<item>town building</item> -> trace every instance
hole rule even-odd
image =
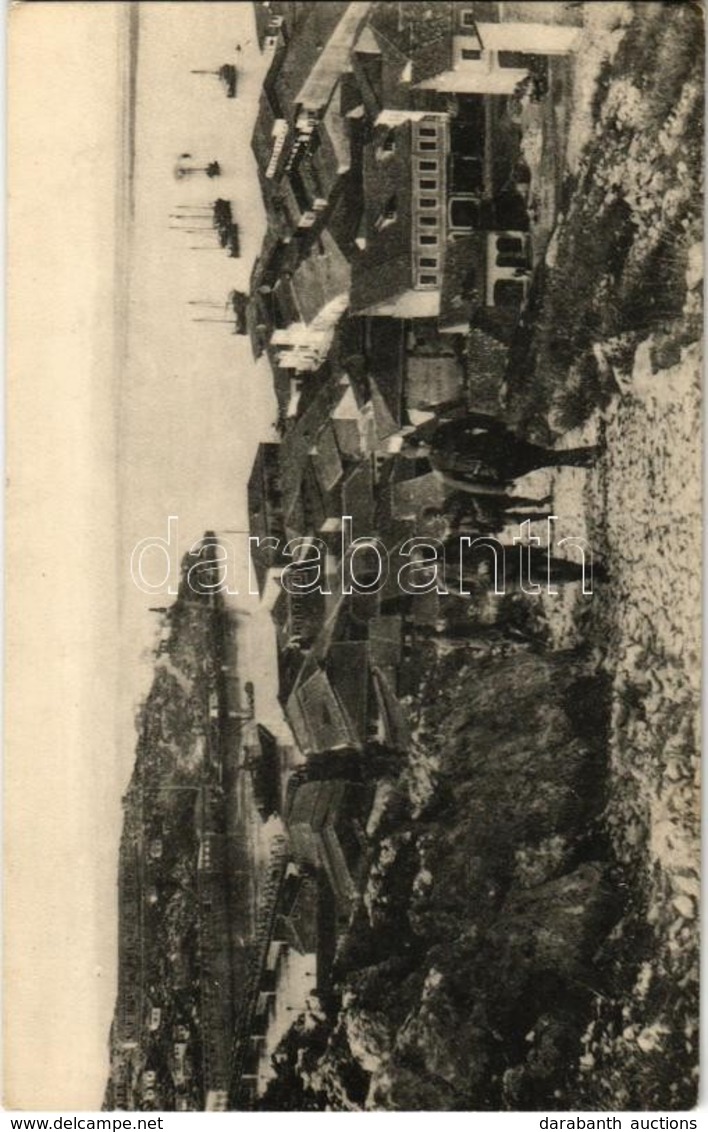
[[[303,955],[315,955],[317,948],[318,906],[319,899],[317,879],[306,873],[300,873],[293,868],[285,880],[279,901],[279,914],[277,930],[291,948]]]
[[[340,780],[295,783],[289,794],[286,821],[292,854],[296,862],[305,868],[324,871],[335,899],[339,915],[347,919],[358,892],[358,885],[365,862],[364,843],[364,828],[372,800],[372,791],[369,787]]]
[[[457,334],[469,328],[469,317],[476,306],[518,310],[526,292],[529,269],[528,224],[521,196],[513,193],[506,199],[496,196],[494,184],[460,193],[455,180],[449,115],[427,114],[394,126],[377,127],[364,153],[365,220],[358,254],[352,260],[351,307],[355,314],[409,320],[440,320],[440,328]],[[462,247],[456,246],[461,237],[466,239]]]
[[[259,444],[248,483],[247,491],[250,535],[253,540],[250,544],[251,560],[257,581],[259,593],[263,596],[271,570],[278,572],[286,560],[282,553],[285,540],[283,517],[283,499],[281,485],[279,444],[269,442]]]

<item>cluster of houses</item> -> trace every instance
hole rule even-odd
[[[268,217],[268,232],[251,278],[250,329],[255,353],[268,352],[275,369],[289,373],[288,415],[297,415],[298,393],[327,360],[341,321],[374,318],[398,319],[436,343],[440,356],[448,355],[444,336],[468,333],[472,321],[494,341],[503,340],[513,326],[528,285],[529,243],[524,196],[529,176],[519,155],[519,132],[507,110],[516,90],[553,55],[565,55],[577,47],[582,16],[577,5],[556,4],[551,18],[541,5],[482,2],[427,2],[273,3],[255,5],[260,42],[272,58],[263,88],[252,142]]]
[[[273,735],[231,699],[228,680],[217,664],[208,681],[204,744],[205,774],[194,803],[200,975],[199,1094],[207,1108],[249,1107],[266,1086],[274,1036],[314,999],[327,1004],[337,937],[350,917],[367,870],[367,829],[381,761],[401,759],[410,742],[406,704],[420,677],[420,639],[444,632],[460,609],[434,586],[403,593],[395,571],[381,581],[366,545],[349,559],[359,585],[342,586],[344,547],[374,537],[392,558],[415,536],[439,533],[451,489],[407,443],[411,433],[461,407],[482,413],[497,410],[509,346],[528,292],[532,254],[527,203],[529,172],[522,159],[516,102],[524,85],[578,46],[582,17],[578,4],[473,1],[317,2],[255,3],[258,42],[269,60],[252,141],[268,223],[247,299],[237,309],[257,356],[268,355],[279,406],[279,440],[259,444],[247,489],[252,556],[260,597],[273,618],[277,642],[279,698],[297,749],[297,771]],[[160,1034],[166,1021],[144,994],[140,952],[147,893],[143,861],[158,860],[164,850],[157,834],[143,853],[127,833],[121,866],[121,986],[114,1030],[110,1108],[154,1107],[160,1100],[159,1077],[139,1053],[146,1034]],[[237,737],[240,775],[247,775],[258,821],[281,823],[267,884],[259,894],[258,929],[245,952],[245,982],[235,997],[236,932],[226,877],[231,866],[221,804],[235,787],[224,771],[224,750]],[[170,1034],[169,1071],[177,1107],[194,1106],[193,1035]],[[314,589],[284,583],[309,576],[310,550],[316,546],[324,584]],[[170,651],[167,629],[159,654]]]
[[[435,625],[442,615],[439,594],[402,595],[395,576],[369,596],[341,592],[342,522],[349,517],[351,540],[376,535],[391,553],[432,527],[450,492],[425,460],[412,458],[406,439],[425,422],[444,419],[453,405],[488,413],[498,408],[508,349],[527,292],[531,263],[527,204],[528,172],[520,156],[520,128],[509,108],[521,86],[555,56],[566,56],[578,46],[583,15],[577,5],[476,2],[273,3],[255,4],[259,40],[271,57],[252,140],[269,226],[253,271],[248,318],[254,353],[268,355],[280,404],[280,440],[259,445],[248,487],[252,556],[261,598],[271,611],[277,630],[281,700],[299,749],[308,757],[333,749],[364,749],[372,739],[396,748],[405,742],[405,723],[397,701],[415,626]],[[284,572],[293,573],[292,540],[300,540],[300,563],[305,575],[308,540],[325,557],[326,592],[300,593],[283,585]]]
[[[304,764],[281,793],[291,870],[279,893],[273,936],[312,962],[319,994],[325,997],[338,930],[347,922],[366,871],[366,827],[375,791],[375,758],[401,756],[410,741],[405,702],[420,675],[417,642],[450,624],[450,600],[433,587],[403,594],[394,573],[381,584],[366,586],[377,570],[363,546],[357,556],[358,588],[342,586],[343,541],[376,538],[392,556],[414,536],[437,533],[451,488],[407,444],[407,437],[427,421],[443,420],[453,406],[490,414],[498,408],[508,348],[526,298],[532,265],[528,200],[529,171],[522,159],[516,102],[531,79],[578,47],[583,15],[578,5],[469,2],[272,3],[255,4],[259,44],[270,57],[252,141],[268,222],[267,233],[253,270],[247,319],[254,355],[268,355],[279,405],[279,441],[263,442],[256,453],[248,488],[252,559],[260,596],[276,626],[280,702]],[[313,590],[291,582],[307,578],[314,546],[324,583]]]

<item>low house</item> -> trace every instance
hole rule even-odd
[[[314,372],[322,365],[329,352],[337,324],[349,304],[350,268],[348,261],[329,232],[323,231],[310,250],[297,266],[289,281],[294,313],[285,326],[274,329],[270,340],[279,366],[301,373]]]
[[[365,861],[364,846],[364,830],[372,799],[372,791],[368,787],[339,780],[296,782],[289,794],[286,815],[286,824],[294,858],[304,866],[325,871],[340,914],[347,917],[357,894]]]
[[[433,66],[427,68],[430,73],[416,84],[419,88],[454,93],[478,93],[490,95],[509,95],[527,78],[536,58],[567,54],[578,49],[581,42],[582,15],[570,5],[525,4],[460,2],[446,5],[449,22],[449,29]],[[544,20],[538,19],[538,14],[546,15]]]
[[[307,874],[301,875],[296,874],[286,878],[279,902],[278,930],[283,936],[289,946],[302,955],[313,955],[317,949],[318,907],[318,886],[315,878]]]
[[[360,409],[349,378],[344,378],[340,385],[338,400],[332,409],[330,419],[331,427],[334,431],[341,456],[345,459],[358,459],[362,453],[362,437]]]
[[[581,42],[582,15],[574,5],[562,3],[505,3],[487,0],[460,0],[432,5],[403,0],[397,4],[381,2],[374,5],[354,49],[372,54],[377,50],[397,77],[397,82],[383,83],[385,108],[399,110],[404,107],[414,109],[421,106],[421,97],[436,92],[448,94],[473,93],[498,96],[511,94],[527,76],[535,58],[566,54],[578,49]]]
[[[285,705],[285,713],[300,751],[305,755],[320,753],[329,750],[346,749],[360,746],[360,736],[357,727],[351,720],[327,673],[322,668],[305,666]]]
[[[280,474],[280,446],[276,443],[259,443],[248,483],[248,502],[250,535],[259,541],[250,543],[251,558],[260,594],[264,592],[270,571],[281,568],[285,561],[282,555],[284,540],[283,501]]]

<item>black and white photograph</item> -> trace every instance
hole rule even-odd
[[[635,1128],[696,1129],[699,1063],[704,17],[698,2],[538,0],[25,1],[9,14],[9,200],[4,999],[4,1104],[9,1110],[137,1114],[130,1128],[169,1128],[155,1114],[227,1112],[533,1113],[528,1128],[631,1128],[629,1123],[553,1123],[560,1114],[669,1114]]]

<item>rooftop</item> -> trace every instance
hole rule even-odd
[[[412,64],[410,79],[413,85],[450,68],[452,64],[452,39],[454,24],[455,5],[447,0],[438,0],[434,3],[423,0],[403,0],[399,3],[394,4],[384,1],[373,5],[368,24],[375,32],[378,40],[394,48]]]
[[[325,229],[307,256],[301,262],[292,276],[292,286],[295,303],[302,321],[308,325],[334,300],[348,293],[351,281],[351,270],[348,262],[329,233]]]
[[[308,10],[294,30],[281,63],[274,78],[273,85],[278,102],[291,120],[297,105],[297,100],[319,57],[350,4],[341,0],[330,0],[326,3],[313,3],[308,6]]]
[[[411,125],[407,122],[395,128],[379,127],[373,131],[372,138],[364,148],[363,165],[366,247],[353,256],[351,306],[354,311],[360,311],[405,292],[413,286],[413,263],[411,249],[412,194],[411,164],[412,160]],[[383,144],[391,147],[384,153]]]

